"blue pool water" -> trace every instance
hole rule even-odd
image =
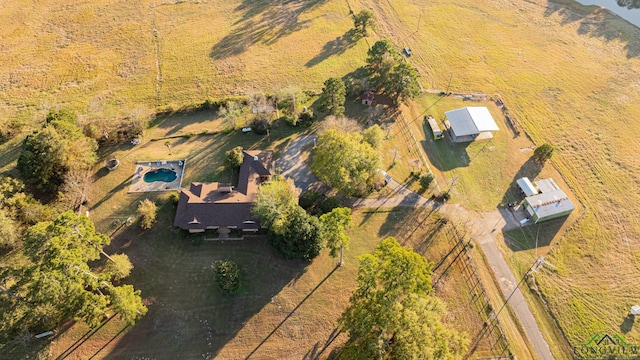
[[[144,182],[150,183],[158,181],[166,182],[170,182],[174,181],[177,177],[176,171],[169,169],[162,168],[145,173],[143,178]]]

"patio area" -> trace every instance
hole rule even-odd
[[[186,160],[166,160],[140,161],[136,163],[136,167],[131,184],[128,191],[130,193],[145,192],[164,191],[179,190],[181,187],[181,182],[183,177]]]

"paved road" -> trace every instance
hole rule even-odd
[[[485,213],[471,212],[456,204],[441,204],[431,199],[427,199],[413,192],[394,180],[387,185],[395,191],[394,195],[386,197],[358,199],[352,199],[350,205],[354,207],[379,208],[386,208],[399,206],[416,207],[437,207],[453,221],[457,223],[464,223],[472,232],[484,253],[498,279],[505,298],[511,296],[509,304],[520,321],[539,358],[543,360],[554,360],[548,344],[543,337],[538,325],[525,300],[520,289],[516,287],[520,280],[516,279],[496,244],[496,236],[498,232],[518,228],[520,224],[509,210],[503,209]],[[282,156],[275,164],[283,170],[282,174],[294,179],[296,186],[306,189],[319,180],[312,174],[307,164],[301,159],[300,154],[305,145],[311,146],[315,137],[310,135],[294,140],[284,152]]]

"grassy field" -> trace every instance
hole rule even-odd
[[[640,30],[595,7],[581,7],[567,1],[533,0],[516,4],[503,0],[490,0],[481,2],[436,0],[427,4],[410,1],[348,1],[353,10],[371,7],[378,17],[378,29],[371,39],[390,38],[398,47],[411,46],[414,55],[408,60],[420,69],[422,87],[501,95],[510,110],[535,143],[550,142],[558,149],[547,171],[558,171],[586,211],[559,242],[550,243],[548,260],[558,268],[537,273],[538,285],[570,344],[584,343],[595,333],[622,333],[628,342],[640,342],[640,330],[627,320],[628,309],[640,295],[634,281],[640,269],[638,210],[640,168],[635,152],[639,145],[640,105],[633,100],[640,95],[636,74],[640,73]],[[8,2],[1,4],[0,87],[0,119],[35,124],[49,108],[70,107],[83,115],[82,120],[124,117],[141,110],[150,113],[161,106],[182,106],[210,96],[266,91],[291,84],[317,91],[326,77],[342,75],[363,64],[367,45],[364,39],[352,44],[345,35],[351,25],[347,2],[335,0],[305,2],[219,1],[160,5],[97,0],[61,4],[52,1],[29,6]],[[505,128],[485,149],[470,147],[434,157],[434,165],[447,186],[457,176],[453,199],[475,210],[490,210],[505,200],[506,190],[528,155],[501,137],[511,135]],[[119,198],[134,160],[169,153],[161,141],[135,149],[108,149],[102,156],[115,155],[125,160],[118,174],[108,174],[91,196],[94,217],[102,229],[109,229],[110,217],[130,214],[138,197]],[[211,134],[177,139],[171,156],[193,158],[184,180],[221,178],[215,151],[192,152],[186,148],[204,148]],[[515,268],[523,271],[536,253],[504,247]],[[11,170],[19,139],[0,145],[2,171]],[[188,128],[175,121],[167,124],[177,131],[204,131],[214,116]],[[418,118],[434,99],[421,97],[410,116]],[[516,243],[532,243],[534,234],[505,234]],[[225,147],[242,140],[234,135],[215,138]],[[468,155],[471,167],[450,160]]]
[[[367,47],[365,40],[356,41],[347,34],[353,23],[346,2],[321,0],[276,2],[254,1],[222,1],[165,3],[98,0],[89,2],[79,1],[61,3],[50,1],[31,6],[8,2],[1,4],[0,21],[4,24],[0,32],[3,41],[0,50],[0,117],[3,121],[16,121],[30,127],[41,121],[49,109],[64,107],[74,110],[87,122],[128,117],[137,114],[152,114],[156,109],[177,108],[199,103],[209,97],[216,98],[260,92],[272,93],[280,88],[295,86],[306,90],[319,91],[325,78],[345,74],[364,64]]]
[[[414,55],[409,61],[421,69],[426,87],[501,95],[512,113],[536,143],[550,142],[558,149],[552,165],[559,170],[570,189],[586,208],[586,213],[550,251],[548,259],[559,271],[544,270],[537,275],[539,286],[570,344],[584,343],[595,333],[621,333],[630,341],[640,342],[640,329],[629,325],[626,316],[629,307],[640,294],[632,281],[639,270],[635,248],[640,231],[637,220],[638,187],[635,183],[640,171],[634,151],[639,145],[637,120],[640,108],[633,100],[640,92],[635,80],[640,69],[639,30],[595,7],[582,7],[565,2],[532,1],[520,3],[517,8],[506,2],[497,0],[471,4],[465,1],[436,1],[423,6],[405,3],[390,7],[377,2],[379,13],[387,19],[402,18],[402,24],[388,25],[388,33],[399,46],[411,45]],[[532,255],[525,252],[513,252],[508,256],[521,271],[527,268]],[[505,192],[487,195],[493,205]],[[513,180],[513,174],[508,174],[507,181]]]
[[[61,332],[46,352],[54,357],[64,355],[71,359],[83,359],[91,357],[115,359],[137,357],[167,359],[179,354],[186,358],[281,358],[326,357],[347,339],[336,328],[336,320],[347,305],[350,294],[354,289],[358,255],[372,251],[381,238],[395,235],[401,243],[413,247],[432,261],[438,261],[448,250],[451,245],[445,231],[437,228],[437,214],[428,214],[425,210],[397,209],[391,212],[372,213],[355,212],[354,225],[349,231],[352,240],[350,249],[345,253],[345,266],[335,269],[336,260],[324,253],[311,263],[284,260],[273,253],[264,237],[256,236],[240,241],[192,243],[202,236],[184,237],[171,230],[173,204],[162,205],[157,226],[145,233],[133,226],[118,234],[108,252],[126,252],[136,267],[129,281],[142,290],[150,312],[133,327],[127,327],[115,318],[93,333],[81,324]],[[476,313],[469,311],[471,299],[467,286],[460,278],[457,268],[453,266],[439,287],[438,295],[447,302],[449,313],[445,320],[473,338],[482,329],[482,322]],[[222,294],[213,284],[211,263],[219,259],[230,259],[238,263],[242,270],[242,285],[238,294],[231,296]],[[488,345],[484,340],[474,356],[488,356]]]

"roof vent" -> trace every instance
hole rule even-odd
[[[253,157],[254,161],[258,161],[258,159],[259,161],[258,156],[255,156]]]

